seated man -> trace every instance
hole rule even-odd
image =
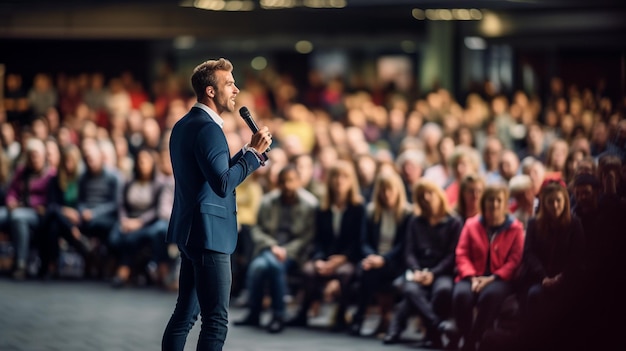
[[[282,169],[278,176],[278,184],[279,188],[263,196],[257,222],[251,231],[255,250],[252,261],[248,269],[246,284],[250,294],[249,301],[249,313],[245,319],[234,324],[258,326],[262,307],[265,283],[269,283],[272,305],[273,317],[267,328],[270,333],[278,333],[283,329],[286,310],[284,298],[287,292],[286,273],[300,267],[306,254],[314,233],[315,210],[319,204],[315,196],[302,188],[298,173],[294,166],[289,165]]]
[[[80,215],[80,232],[88,237],[92,243],[92,249],[103,249],[108,242],[108,237],[117,220],[118,206],[118,201],[121,191],[121,184],[119,176],[112,170],[105,166],[103,153],[97,142],[83,140],[83,156],[85,161],[86,169],[79,179],[78,190],[78,203],[77,208]],[[101,265],[92,259],[102,259],[98,254],[89,258],[87,263],[88,267],[87,271],[90,276],[101,275]]]

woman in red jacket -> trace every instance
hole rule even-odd
[[[511,281],[521,261],[523,253],[524,235],[522,224],[507,212],[509,196],[508,189],[501,185],[493,185],[486,188],[481,198],[480,205],[482,215],[468,219],[463,228],[456,250],[456,267],[458,272],[452,298],[452,310],[459,331],[463,339],[463,350],[475,350],[485,330],[491,327],[496,318],[502,303],[513,291]],[[474,319],[474,307],[477,311]]]

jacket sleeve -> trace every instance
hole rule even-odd
[[[444,274],[450,274],[454,271],[455,257],[455,250],[458,242],[461,229],[461,221],[454,217],[450,221],[447,230],[447,236],[449,240],[448,245],[446,249],[446,254],[438,264],[431,269],[431,270],[435,277]]]
[[[315,213],[315,223],[317,224],[315,228],[314,241],[314,249],[310,259],[314,260],[326,259],[326,252],[324,242],[325,237],[323,232],[325,227],[322,222],[322,220],[324,217],[322,210],[318,209]]]
[[[195,142],[196,147],[194,149],[197,162],[205,178],[217,195],[224,197],[228,194],[233,192],[238,185],[251,173],[261,166],[256,156],[251,152],[246,152],[241,155],[237,154],[231,164],[230,152],[224,136],[219,126],[215,123],[207,123],[197,134]]]
[[[305,229],[296,237],[288,242],[285,246],[288,256],[292,259],[296,260],[299,258],[297,256],[305,252],[305,248],[309,245],[314,235],[315,231],[315,227],[314,210],[306,211],[306,216],[303,218],[299,218],[298,220],[306,222]]]
[[[518,222],[519,225],[513,226],[509,229],[511,231],[508,234],[513,236],[511,246],[503,265],[492,273],[496,275],[500,278],[507,281],[512,279],[522,260],[524,245],[524,236],[523,229],[520,223]]]
[[[583,262],[587,262],[583,258],[585,254],[584,250],[585,244],[583,227],[579,219],[573,217],[571,225],[571,239],[566,268],[567,272],[563,275],[568,279],[576,280],[580,279],[586,268]]]
[[[466,222],[461,232],[459,239],[458,244],[455,251],[456,259],[456,266],[458,270],[458,275],[463,279],[469,277],[476,276],[477,272],[475,267],[469,255],[470,250],[471,234],[471,230],[470,226],[478,222]]]
[[[108,176],[109,186],[112,190],[107,201],[91,209],[94,218],[102,216],[117,216],[118,214],[119,202],[122,196],[123,189],[123,185],[117,175],[110,173]]]
[[[266,223],[269,217],[269,213],[272,205],[270,201],[264,201],[261,205],[259,209],[257,218],[257,222],[251,229],[251,234],[253,242],[255,252],[265,249],[277,244],[275,237],[270,234],[267,228]]]
[[[371,240],[374,234],[374,230],[377,228],[378,224],[374,222],[372,218],[366,218],[366,226],[363,232],[363,236],[360,241],[361,242],[359,254],[360,258],[366,257],[370,255],[376,254],[376,251],[371,244]]]
[[[360,254],[362,238],[365,236],[366,224],[365,206],[360,205],[355,208],[356,219],[354,224],[350,226],[350,239],[344,249],[341,253],[347,257],[349,261],[356,262],[361,258]],[[342,223],[342,227],[344,226]]]
[[[20,190],[20,184],[23,180],[24,167],[16,171],[10,183],[9,187],[7,191],[6,201],[7,203],[11,201],[19,202]]]
[[[417,233],[415,233],[416,224],[416,217],[411,215],[411,218],[408,222],[405,232],[405,238],[404,257],[407,268],[413,270],[421,270],[421,266],[415,254],[415,250],[417,238]]]
[[[544,278],[546,274],[545,268],[537,256],[535,252],[537,249],[536,245],[537,223],[533,218],[528,223],[523,252],[523,262],[522,260],[524,278],[531,282]]]

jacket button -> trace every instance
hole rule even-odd
[[[233,211],[233,214],[236,215],[237,213],[237,211]]]

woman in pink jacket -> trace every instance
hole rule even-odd
[[[457,274],[452,300],[452,308],[457,327],[463,339],[463,350],[475,350],[485,330],[493,325],[502,304],[506,297],[513,293],[511,281],[522,259],[524,240],[524,233],[522,224],[507,212],[509,196],[508,189],[500,185],[486,187],[481,199],[480,204],[482,215],[468,219],[463,228],[456,250],[456,262]],[[474,307],[477,312],[474,319]]]

